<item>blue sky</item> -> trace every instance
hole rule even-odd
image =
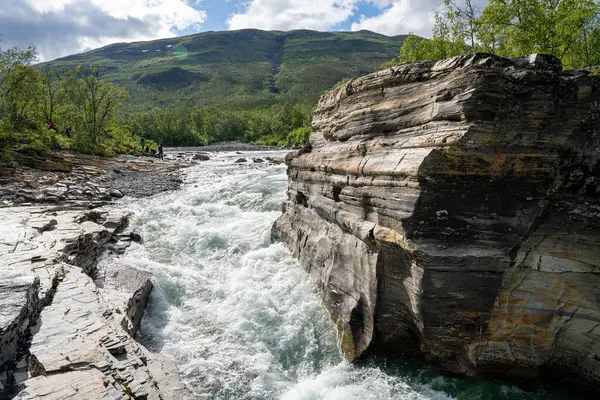
[[[233,14],[239,6],[236,1],[214,1],[204,1],[198,4],[191,4],[195,8],[200,9],[205,11],[207,15],[207,19],[202,25],[201,31],[218,31],[227,30],[227,20],[231,14]],[[196,33],[195,29],[192,28],[185,31],[184,33]]]
[[[270,30],[310,29],[324,31],[353,31],[365,29],[388,35],[394,35],[412,32],[426,37],[431,34],[433,13],[441,4],[443,0],[0,0],[0,31],[2,47],[36,45],[42,61],[92,49],[113,43],[150,40],[208,31],[252,28]]]
[[[243,12],[243,5],[247,1],[221,0],[223,1],[209,0],[197,3],[191,1],[187,2],[194,8],[205,11],[207,15],[207,20],[203,25],[201,31],[220,31],[228,29],[227,21],[231,15],[237,11]],[[357,4],[356,12],[347,20],[333,26],[327,30],[337,31],[341,30],[350,31],[353,23],[358,23],[362,15],[369,17],[374,17],[380,14],[382,10],[373,3],[367,2],[362,2]],[[196,33],[198,31],[193,28],[188,28],[179,33],[184,34]]]

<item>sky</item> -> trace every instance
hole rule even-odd
[[[353,31],[365,29],[387,35],[405,34],[410,32],[426,37],[430,36],[434,12],[441,4],[443,0],[0,0],[0,48],[25,47],[31,44],[35,45],[42,61],[82,52],[113,43],[150,40],[178,36],[206,31],[231,30],[250,28],[277,30],[310,29],[324,31]]]

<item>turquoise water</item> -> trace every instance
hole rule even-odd
[[[555,385],[542,384],[534,391],[525,391],[516,386],[508,385],[498,381],[475,382],[475,381],[442,376],[431,367],[423,363],[410,360],[386,360],[379,357],[370,357],[361,362],[361,367],[377,367],[390,376],[402,376],[404,380],[413,386],[424,385],[438,392],[443,392],[451,398],[461,400],[556,400],[579,399],[590,399],[589,395],[574,392],[572,388]]]
[[[355,365],[345,362],[340,354],[332,326],[311,280],[283,246],[270,242],[270,228],[280,212],[286,189],[285,167],[251,163],[239,165],[233,163],[241,155],[223,153],[188,170],[186,183],[181,190],[125,204],[133,214],[133,222],[144,239],[144,244],[134,244],[123,257],[123,261],[153,271],[156,286],[142,324],[140,339],[150,350],[170,356],[176,361],[183,379],[197,399],[282,399],[289,400],[404,399],[408,400],[431,399],[566,399],[570,396],[557,390],[541,389],[534,393],[526,393],[517,388],[495,383],[477,383],[442,377],[426,365],[405,361],[388,361],[372,358]]]

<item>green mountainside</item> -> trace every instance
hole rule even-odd
[[[118,84],[130,93],[129,100],[123,105],[123,112],[132,113],[158,108],[190,110],[207,106],[235,109],[249,109],[285,103],[315,104],[321,94],[341,80],[373,72],[383,63],[398,55],[405,36],[389,37],[367,31],[353,32],[321,32],[301,30],[287,32],[251,30],[208,32],[188,36],[145,42],[115,44],[85,53],[66,57],[44,64],[53,68],[71,68],[80,65],[98,65],[102,79]]]

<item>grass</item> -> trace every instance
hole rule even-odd
[[[115,44],[86,53],[67,57],[44,64],[54,68],[73,68],[81,64],[97,64],[104,79],[119,84],[131,94],[123,109],[124,113],[148,110],[155,107],[191,109],[206,106],[246,109],[287,102],[293,103],[316,104],[321,94],[341,80],[376,71],[382,63],[398,55],[405,36],[389,37],[366,31],[354,32],[320,32],[301,30],[287,32],[250,30],[219,32],[207,32],[189,36],[145,42]],[[276,91],[270,82],[274,79]]]

